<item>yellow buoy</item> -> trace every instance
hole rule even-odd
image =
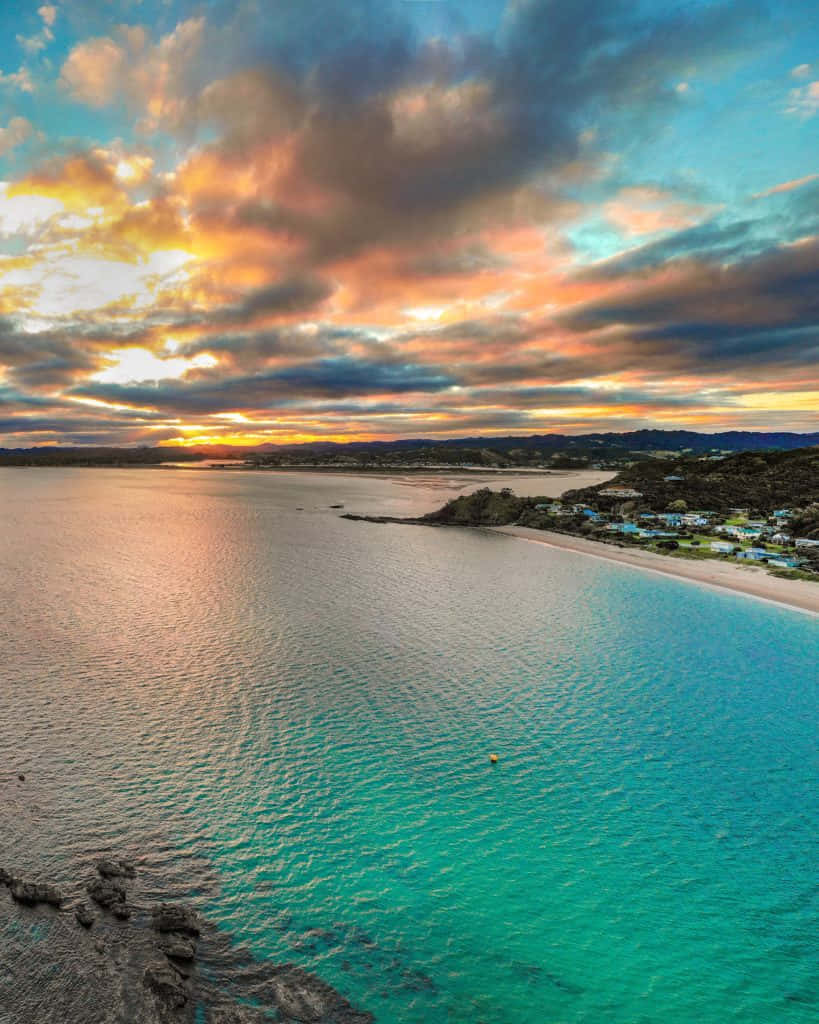
[[[490,762],[495,765],[498,761],[498,755],[492,752],[489,756]]]

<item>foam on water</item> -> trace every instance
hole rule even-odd
[[[135,471],[0,471],[0,571],[2,579],[0,761],[9,773],[25,772],[36,801],[8,783],[0,814],[3,859],[22,849],[39,870],[65,878],[107,845],[145,853],[148,887],[193,896],[211,917],[255,953],[313,969],[383,1022],[553,1022],[802,1024],[815,1018],[819,969],[815,866],[819,634],[815,618],[487,532],[375,526],[342,521],[327,506],[342,500],[353,511],[411,512],[437,504],[434,492],[379,480],[314,476]]]

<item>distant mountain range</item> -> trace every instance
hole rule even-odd
[[[667,454],[703,455],[746,451],[789,450],[819,445],[819,433],[729,431],[717,433],[705,433],[683,430],[641,430],[621,433],[595,433],[580,435],[549,434],[495,437],[469,437],[440,440],[419,438],[390,441],[357,441],[345,443],[318,441],[289,445],[264,444],[256,446],[213,445],[188,448],[38,447],[0,450],[0,465],[149,465],[167,461],[193,461],[206,458],[251,460],[261,465],[314,465],[371,468],[420,465],[501,467],[546,465],[556,468],[573,465],[598,464],[619,468],[628,463]]]
[[[621,433],[595,433],[580,435],[551,434],[495,437],[466,437],[440,440],[419,438],[390,441],[338,442],[315,441],[294,445],[263,444],[246,450],[260,452],[366,452],[403,451],[426,448],[455,448],[486,449],[503,452],[519,449],[549,452],[600,447],[636,452],[664,451],[706,453],[714,450],[737,451],[778,449],[786,450],[819,444],[819,432],[806,434],[785,432],[753,432],[733,431],[717,433],[702,433],[684,430],[641,430]],[[221,457],[237,450],[228,445],[194,449],[207,455]]]

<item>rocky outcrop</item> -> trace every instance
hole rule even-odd
[[[171,1008],[178,1009],[185,1006],[189,997],[188,988],[178,973],[165,961],[153,961],[146,966],[143,976],[143,983],[162,1003]]]
[[[39,883],[17,879],[13,879],[10,884],[11,895],[17,902],[27,905],[32,906],[42,903],[47,904],[59,909],[63,901],[62,895],[56,887],[47,883]]]
[[[355,1010],[336,990],[316,976],[293,964],[286,964],[277,970],[273,983],[274,997],[279,1008],[285,1016],[306,1024],[371,1024],[375,1019],[372,1014]]]
[[[264,1024],[265,1018],[261,1011],[248,1007],[230,1006],[212,1008],[207,1019],[207,1024]]]
[[[186,963],[192,962],[196,956],[196,949],[193,942],[189,939],[174,933],[168,933],[159,940],[158,947],[170,959]]]
[[[88,929],[92,926],[95,920],[95,916],[88,907],[86,903],[82,902],[75,907],[75,918],[82,927]]]
[[[126,859],[102,858],[96,862],[96,868],[98,872],[102,877],[107,879],[116,878],[127,878],[132,879],[136,876],[136,871],[135,867],[131,861]]]
[[[373,1016],[357,1010],[328,984],[294,964],[277,965],[257,959],[237,948],[188,905],[167,902],[153,908],[148,917],[141,908],[130,927],[117,926],[107,914],[97,915],[95,904],[119,919],[131,916],[125,881],[136,874],[131,862],[109,856],[96,862],[98,875],[85,885],[90,901],[75,900],[75,889],[71,888],[71,914],[63,916],[51,931],[67,959],[70,986],[53,991],[56,1002],[46,1001],[51,1017],[26,1015],[12,1019],[32,1024],[68,1019],[79,1024],[126,1019],[143,1024],[192,1024],[202,1011],[208,1024],[265,1024],[274,1020],[287,1024],[372,1024]],[[47,904],[59,910],[64,896],[54,885],[20,879],[0,868],[0,884],[7,884],[16,903],[30,905]],[[338,942],[339,932],[313,928],[303,934],[309,950]],[[109,1014],[108,998],[125,1000],[128,1018]],[[247,992],[261,1008],[235,1003]],[[216,964],[223,977],[215,986],[211,975]],[[203,971],[196,969],[201,939]],[[225,963],[233,966],[225,975]],[[84,934],[94,926],[93,935]],[[63,963],[59,955],[53,963]]]
[[[127,894],[125,884],[118,878],[96,878],[87,884],[86,889],[90,897],[100,906],[108,910],[125,907]]]
[[[179,904],[163,904],[153,910],[152,915],[152,925],[155,930],[162,933],[171,932],[194,937],[200,937],[200,925],[198,916],[193,909]]]

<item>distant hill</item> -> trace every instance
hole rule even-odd
[[[0,465],[13,466],[135,466],[156,465],[166,461],[199,461],[206,457],[199,453],[183,449],[154,447],[135,447],[127,448],[105,447],[79,447],[41,446],[43,447],[9,449],[0,447]]]
[[[550,468],[574,468],[593,464],[624,470],[631,464],[677,455],[729,454],[736,452],[785,451],[819,445],[819,434],[743,432],[701,433],[682,430],[643,430],[621,433],[511,435],[503,437],[474,437],[437,440],[420,438],[391,441],[339,442],[317,441],[294,445],[265,444],[257,446],[210,445],[183,449],[175,447],[90,447],[50,446],[0,450],[0,465],[131,465],[154,464],[164,461],[195,461],[202,458],[241,459],[272,466],[311,465],[374,469],[399,466],[474,466],[487,467],[542,466]]]
[[[734,431],[715,433],[704,433],[682,430],[641,430],[621,433],[595,433],[579,435],[550,434],[514,435],[499,437],[468,437],[439,440],[419,438],[390,441],[349,442],[345,443],[318,441],[294,445],[264,444],[249,450],[260,452],[315,453],[409,451],[416,449],[486,449],[504,453],[516,449],[530,450],[535,449],[550,453],[564,450],[581,449],[597,450],[611,448],[621,452],[689,451],[699,454],[714,451],[750,451],[772,449],[786,450],[819,444],[819,432],[806,434],[786,432],[750,432]],[[198,449],[209,455],[217,454],[217,450],[213,447]],[[226,455],[230,446],[218,446],[218,455]]]
[[[805,508],[819,501],[819,446],[786,451],[746,451],[718,459],[686,456],[669,459],[640,462],[624,470],[606,484],[569,492],[564,497],[570,501],[593,503],[601,511],[610,511],[624,499],[600,493],[614,487],[632,488],[642,494],[637,504],[658,511],[666,510],[673,501],[684,501],[689,510],[710,510],[726,513],[730,508],[741,507],[766,515],[779,508]]]

